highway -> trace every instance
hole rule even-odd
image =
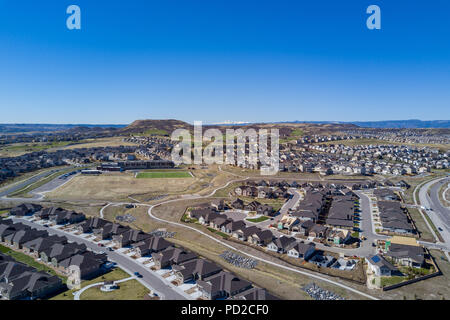
[[[450,249],[450,210],[444,207],[439,200],[438,192],[443,183],[448,183],[450,180],[450,176],[440,178],[430,181],[418,186],[418,198],[421,205],[426,210],[420,210],[421,212],[429,217],[438,230],[444,241],[443,243],[438,241],[436,244],[445,249],[444,251],[448,259],[450,259],[449,253]],[[430,191],[430,195],[428,195],[428,191]],[[433,233],[435,232],[430,228]]]
[[[97,244],[89,240],[83,238],[57,229],[44,227],[40,225],[21,218],[11,218],[15,222],[20,222],[34,228],[41,230],[45,230],[49,232],[49,234],[54,234],[67,237],[70,241],[85,244],[90,249],[97,252],[101,251],[106,253],[110,261],[116,262],[119,267],[130,273],[139,272],[142,276],[142,278],[135,278],[149,289],[157,293],[162,298],[170,300],[186,300],[186,297],[177,292],[168,285],[150,270],[142,265],[127,257],[114,251],[105,250]]]

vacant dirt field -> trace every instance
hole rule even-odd
[[[78,200],[76,199],[90,200],[131,201],[126,197],[138,194],[152,193],[167,194],[176,194],[188,191],[191,188],[199,181],[191,178],[165,179],[136,179],[133,174],[128,173],[109,173],[96,176],[79,176],[75,177],[66,184],[54,191],[46,194],[48,199],[57,200]]]
[[[77,144],[66,146],[58,149],[66,149],[85,148],[102,147],[106,147],[111,146],[109,147],[122,146],[131,146],[136,145],[136,144],[128,142],[124,142],[122,137],[112,137],[108,138],[92,139],[85,140],[85,142],[81,144]]]

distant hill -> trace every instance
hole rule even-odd
[[[179,120],[171,119],[165,120],[137,120],[132,123],[124,128],[120,129],[119,132],[125,134],[134,134],[157,135],[170,135],[174,130],[179,129],[184,129],[193,130],[193,126],[190,124]]]
[[[127,125],[122,125],[104,124],[100,125],[92,124],[0,124],[0,133],[20,133],[43,132],[50,132],[63,131],[71,129],[81,130],[91,129],[113,129],[122,128]]]
[[[450,128],[450,120],[435,120],[425,121],[414,119],[409,120],[397,120],[375,121],[358,121],[352,122],[330,121],[294,121],[290,123],[306,123],[329,124],[353,124],[360,127],[373,128],[429,128]]]

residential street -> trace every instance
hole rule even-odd
[[[147,268],[125,256],[113,251],[104,250],[104,248],[93,242],[78,236],[59,230],[44,227],[40,225],[29,221],[25,219],[15,218],[11,218],[16,222],[20,222],[40,230],[45,230],[49,232],[49,234],[55,234],[66,237],[71,241],[79,243],[84,243],[87,247],[96,252],[103,251],[107,254],[109,260],[117,263],[118,266],[131,273],[138,272],[144,277],[136,279],[139,281],[149,289],[158,293],[158,295],[165,299],[172,300],[186,300],[185,297],[177,292],[161,280],[160,278]]]

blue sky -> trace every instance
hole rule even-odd
[[[437,120],[450,119],[450,2],[445,0],[415,1],[389,0],[354,1],[218,0],[141,0],[115,1],[97,0],[45,1],[0,0],[0,123],[129,123],[136,119],[157,119],[174,118],[191,122],[198,119],[208,123],[226,121],[252,121],[327,120],[338,121],[410,119]],[[66,25],[66,9],[71,3],[81,7],[82,30],[67,30]],[[373,3],[381,7],[381,30],[367,30],[365,9]]]

